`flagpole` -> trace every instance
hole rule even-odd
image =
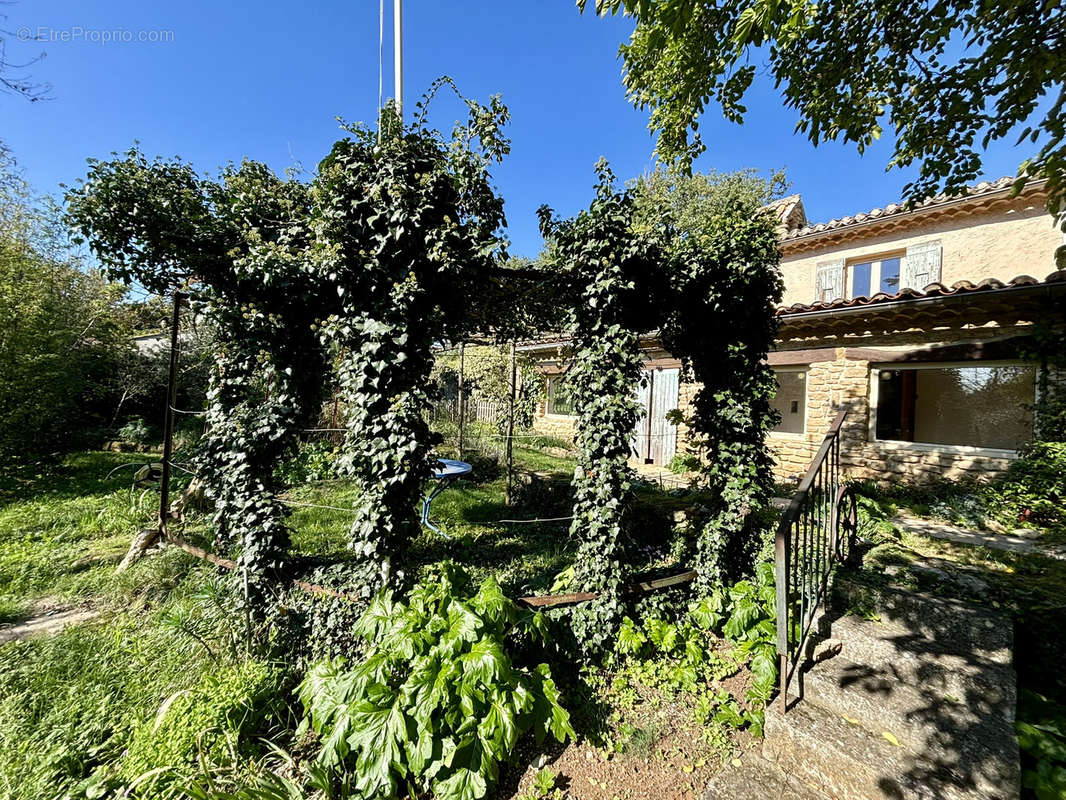
[[[395,98],[397,110],[402,122],[403,116],[403,39],[402,0],[394,0],[394,64],[395,86]]]

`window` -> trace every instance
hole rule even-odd
[[[780,413],[781,420],[773,431],[777,433],[803,434],[805,430],[806,404],[806,371],[801,369],[777,369],[774,374],[778,385],[777,392],[772,402],[772,407]]]
[[[569,394],[565,375],[550,376],[547,380],[547,394],[546,413],[551,415],[572,416],[574,412],[572,400]]]
[[[870,297],[877,293],[896,294],[900,288],[901,267],[903,255],[900,254],[849,264],[847,270],[848,298],[852,299],[863,296]]]
[[[927,367],[878,370],[876,381],[876,414],[875,431],[877,439],[945,445],[1015,450],[1032,437],[1033,424],[1031,407],[1035,399],[1035,370],[1031,365],[995,366]]]

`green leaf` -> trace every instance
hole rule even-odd
[[[478,800],[486,795],[488,787],[484,777],[477,772],[464,768],[458,768],[446,779],[434,782],[433,787],[434,794],[437,800]]]

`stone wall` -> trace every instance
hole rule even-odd
[[[871,441],[870,432],[871,418],[870,399],[871,361],[847,358],[845,348],[837,348],[835,361],[811,363],[807,373],[807,420],[805,434],[770,434],[768,445],[776,460],[775,477],[784,482],[800,480],[809,467],[840,408],[847,404],[849,411],[843,429],[842,462],[848,477],[881,481],[918,483],[942,479],[987,478],[1008,468],[1013,456],[990,455],[978,452],[965,453],[930,445],[906,442]]]
[[[1008,451],[955,448],[919,443],[874,440],[871,434],[871,365],[888,363],[894,355],[906,354],[908,362],[917,364],[934,362],[937,348],[956,345],[990,347],[996,339],[1005,342],[1033,331],[1030,324],[1008,324],[886,332],[844,337],[851,340],[846,348],[839,339],[834,345],[828,337],[817,344],[820,360],[811,361],[807,369],[807,417],[805,434],[771,434],[768,444],[778,462],[777,475],[780,480],[798,479],[805,473],[840,408],[847,404],[850,410],[844,427],[842,461],[850,477],[883,481],[923,482],[940,479],[987,479],[1006,469],[1015,457]],[[801,343],[779,343],[778,355],[801,350]]]
[[[574,440],[576,416],[548,415],[546,411],[547,400],[543,399],[539,404],[533,420],[533,430],[537,433],[562,439],[572,444]]]

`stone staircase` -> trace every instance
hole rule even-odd
[[[863,609],[863,617],[825,611],[818,625],[822,645],[810,648],[813,656],[794,685],[788,712],[782,713],[779,698],[767,709],[762,757],[752,753],[717,775],[705,792],[703,800],[908,800],[1017,799],[1020,791],[1019,751],[1013,726],[1016,700],[1016,679],[1012,664],[1013,630],[1009,615],[968,604],[863,582],[852,576],[837,576],[832,608]]]

